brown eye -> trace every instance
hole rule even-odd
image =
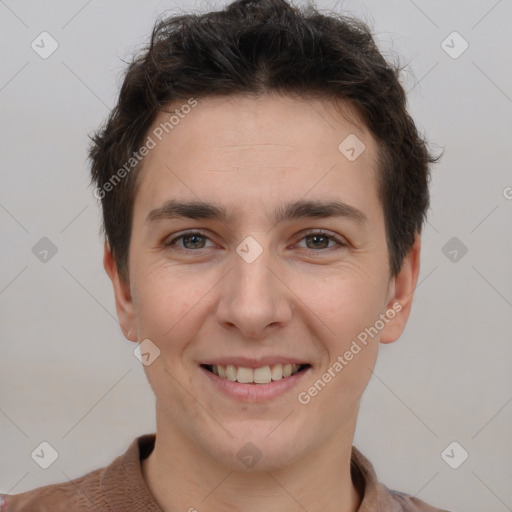
[[[347,243],[337,236],[328,232],[322,231],[314,231],[305,234],[301,240],[310,240],[305,244],[307,249],[317,250],[330,249],[336,246],[336,244],[341,247],[344,247],[348,245]],[[329,246],[329,242],[334,242],[334,245]]]
[[[320,235],[317,234],[313,235],[309,235],[303,238],[311,240],[312,244],[307,248],[322,249],[328,248],[329,242],[333,240],[331,238],[324,235]]]
[[[192,234],[192,235],[183,236],[181,237],[185,246],[185,248],[190,249],[194,249],[203,248],[204,246],[204,237],[201,236],[196,234]],[[187,247],[187,246],[190,241],[190,243],[191,247]],[[202,240],[203,243],[201,243],[201,238]]]

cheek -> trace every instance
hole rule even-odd
[[[134,292],[137,298],[136,312],[141,340],[148,339],[158,347],[160,353],[153,363],[144,367],[147,379],[155,394],[161,401],[174,404],[175,410],[186,407],[182,396],[176,392],[176,381],[187,388],[191,387],[190,376],[181,365],[175,363],[185,356],[187,347],[201,323],[199,316],[204,313],[204,307],[207,307],[207,297],[203,297],[209,287],[204,283],[205,288],[199,286],[195,279],[187,278],[170,269],[158,266],[139,274]]]
[[[143,335],[149,338],[162,349],[168,350],[171,344],[173,349],[179,348],[181,338],[186,339],[199,325],[199,317],[208,305],[209,301],[207,292],[215,284],[215,279],[209,279],[206,273],[202,276],[193,276],[189,273],[185,274],[174,268],[169,268],[164,264],[157,267],[147,267],[146,271],[138,275],[137,284],[134,291],[136,298],[136,313],[139,325],[143,327]]]
[[[381,312],[386,296],[386,285],[380,276],[353,270],[349,271],[332,272],[327,276],[323,276],[321,280],[303,279],[297,280],[297,287],[300,291],[304,301],[325,323],[331,330],[334,337],[338,340],[343,340],[347,341],[347,337],[355,336],[362,330],[375,322]]]
[[[317,315],[330,330],[321,330],[325,333],[320,340],[326,352],[322,363],[320,380],[327,383],[321,392],[323,398],[316,403],[318,404],[327,402],[340,407],[331,419],[335,423],[343,418],[346,411],[345,407],[352,407],[359,400],[371,376],[371,370],[375,366],[379,345],[379,334],[372,330],[382,311],[382,300],[383,290],[375,286],[356,284],[347,280],[338,280],[327,285],[317,297]],[[323,386],[320,382],[317,387]]]

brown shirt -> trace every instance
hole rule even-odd
[[[156,434],[145,434],[135,439],[124,454],[114,459],[112,463],[71,481],[41,487],[15,495],[0,495],[0,512],[162,512],[143,479],[140,461],[148,456],[153,449]],[[362,497],[362,502],[357,512],[449,512],[443,509],[432,507],[420,499],[389,489],[377,481],[374,469],[370,462],[353,445],[352,449],[351,470],[352,478]]]

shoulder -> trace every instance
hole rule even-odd
[[[451,512],[447,510],[435,507],[416,497],[403,492],[389,489],[383,485],[379,484],[382,494],[386,494],[388,499],[398,511],[405,512]],[[395,511],[395,508],[391,509]]]
[[[374,467],[368,459],[354,446],[352,448],[351,471],[352,478],[362,497],[362,502],[358,512],[450,512],[445,509],[437,508],[412,495],[391,489],[378,480]]]
[[[134,439],[124,454],[118,456],[108,465],[92,471],[78,478],[64,482],[43,486],[23,493],[11,495],[0,495],[0,512],[113,512],[128,511],[132,512],[136,510],[153,511],[159,510],[144,481],[141,470],[140,460],[148,455],[153,450],[155,439],[155,434],[145,434]]]
[[[107,510],[103,508],[100,490],[101,474],[105,468],[100,468],[71,481],[43,486],[18,494],[0,494],[0,512],[68,512],[72,510],[76,512]]]

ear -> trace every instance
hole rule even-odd
[[[403,332],[410,314],[414,292],[417,285],[420,267],[421,237],[416,234],[414,244],[404,259],[400,272],[390,282],[386,308],[386,316],[389,319],[381,333],[380,342],[385,344],[395,342]]]
[[[117,266],[108,242],[104,243],[104,252],[103,265],[112,282],[115,296],[116,308],[120,326],[126,338],[131,341],[137,342],[137,329],[136,320],[129,282],[126,282],[119,273]]]

